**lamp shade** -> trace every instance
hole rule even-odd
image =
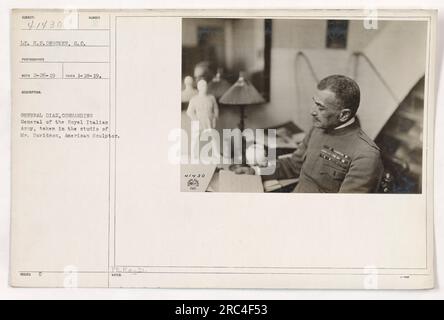
[[[223,104],[232,105],[249,105],[263,103],[266,101],[264,99],[252,84],[244,77],[244,73],[240,72],[238,80],[222,96],[219,101]]]
[[[225,80],[223,79],[219,82],[210,82],[208,85],[208,93],[213,95],[218,99],[230,88],[230,84]]]
[[[231,87],[229,83],[229,82],[222,78],[222,72],[223,72],[221,68],[219,68],[217,73],[216,75],[208,85],[208,93],[213,95],[218,99]]]

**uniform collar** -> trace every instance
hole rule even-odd
[[[342,135],[353,132],[361,127],[360,126],[359,120],[354,117],[345,123],[333,129],[323,131],[327,134],[332,135]]]
[[[333,130],[337,130],[343,128],[344,128],[354,123],[355,121],[355,117],[353,117],[350,119],[345,123],[333,129]]]

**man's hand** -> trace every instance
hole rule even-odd
[[[253,168],[249,167],[238,167],[240,168],[236,168],[234,172],[237,174],[244,174],[251,175],[255,175],[255,170]]]

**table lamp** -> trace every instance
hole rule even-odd
[[[215,98],[219,100],[223,94],[227,92],[227,91],[231,86],[229,82],[223,78],[223,70],[222,68],[218,68],[217,72],[213,79],[209,82],[208,86],[208,90],[209,94],[211,94],[215,96]]]
[[[259,104],[265,102],[264,98],[260,94],[247,78],[246,80],[244,72],[239,72],[239,78],[222,96],[219,100],[221,104],[238,106],[240,109],[240,118],[239,129],[243,132],[245,128],[245,107],[251,105]],[[243,167],[247,166],[246,161],[246,141],[244,136],[242,136],[242,164],[236,164],[229,167],[233,171],[239,167]]]

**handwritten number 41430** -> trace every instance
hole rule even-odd
[[[38,22],[34,21],[36,20],[32,20],[27,23],[27,26],[29,30],[36,29],[42,30],[49,29],[62,29],[64,25],[64,22],[61,20],[46,20]]]

